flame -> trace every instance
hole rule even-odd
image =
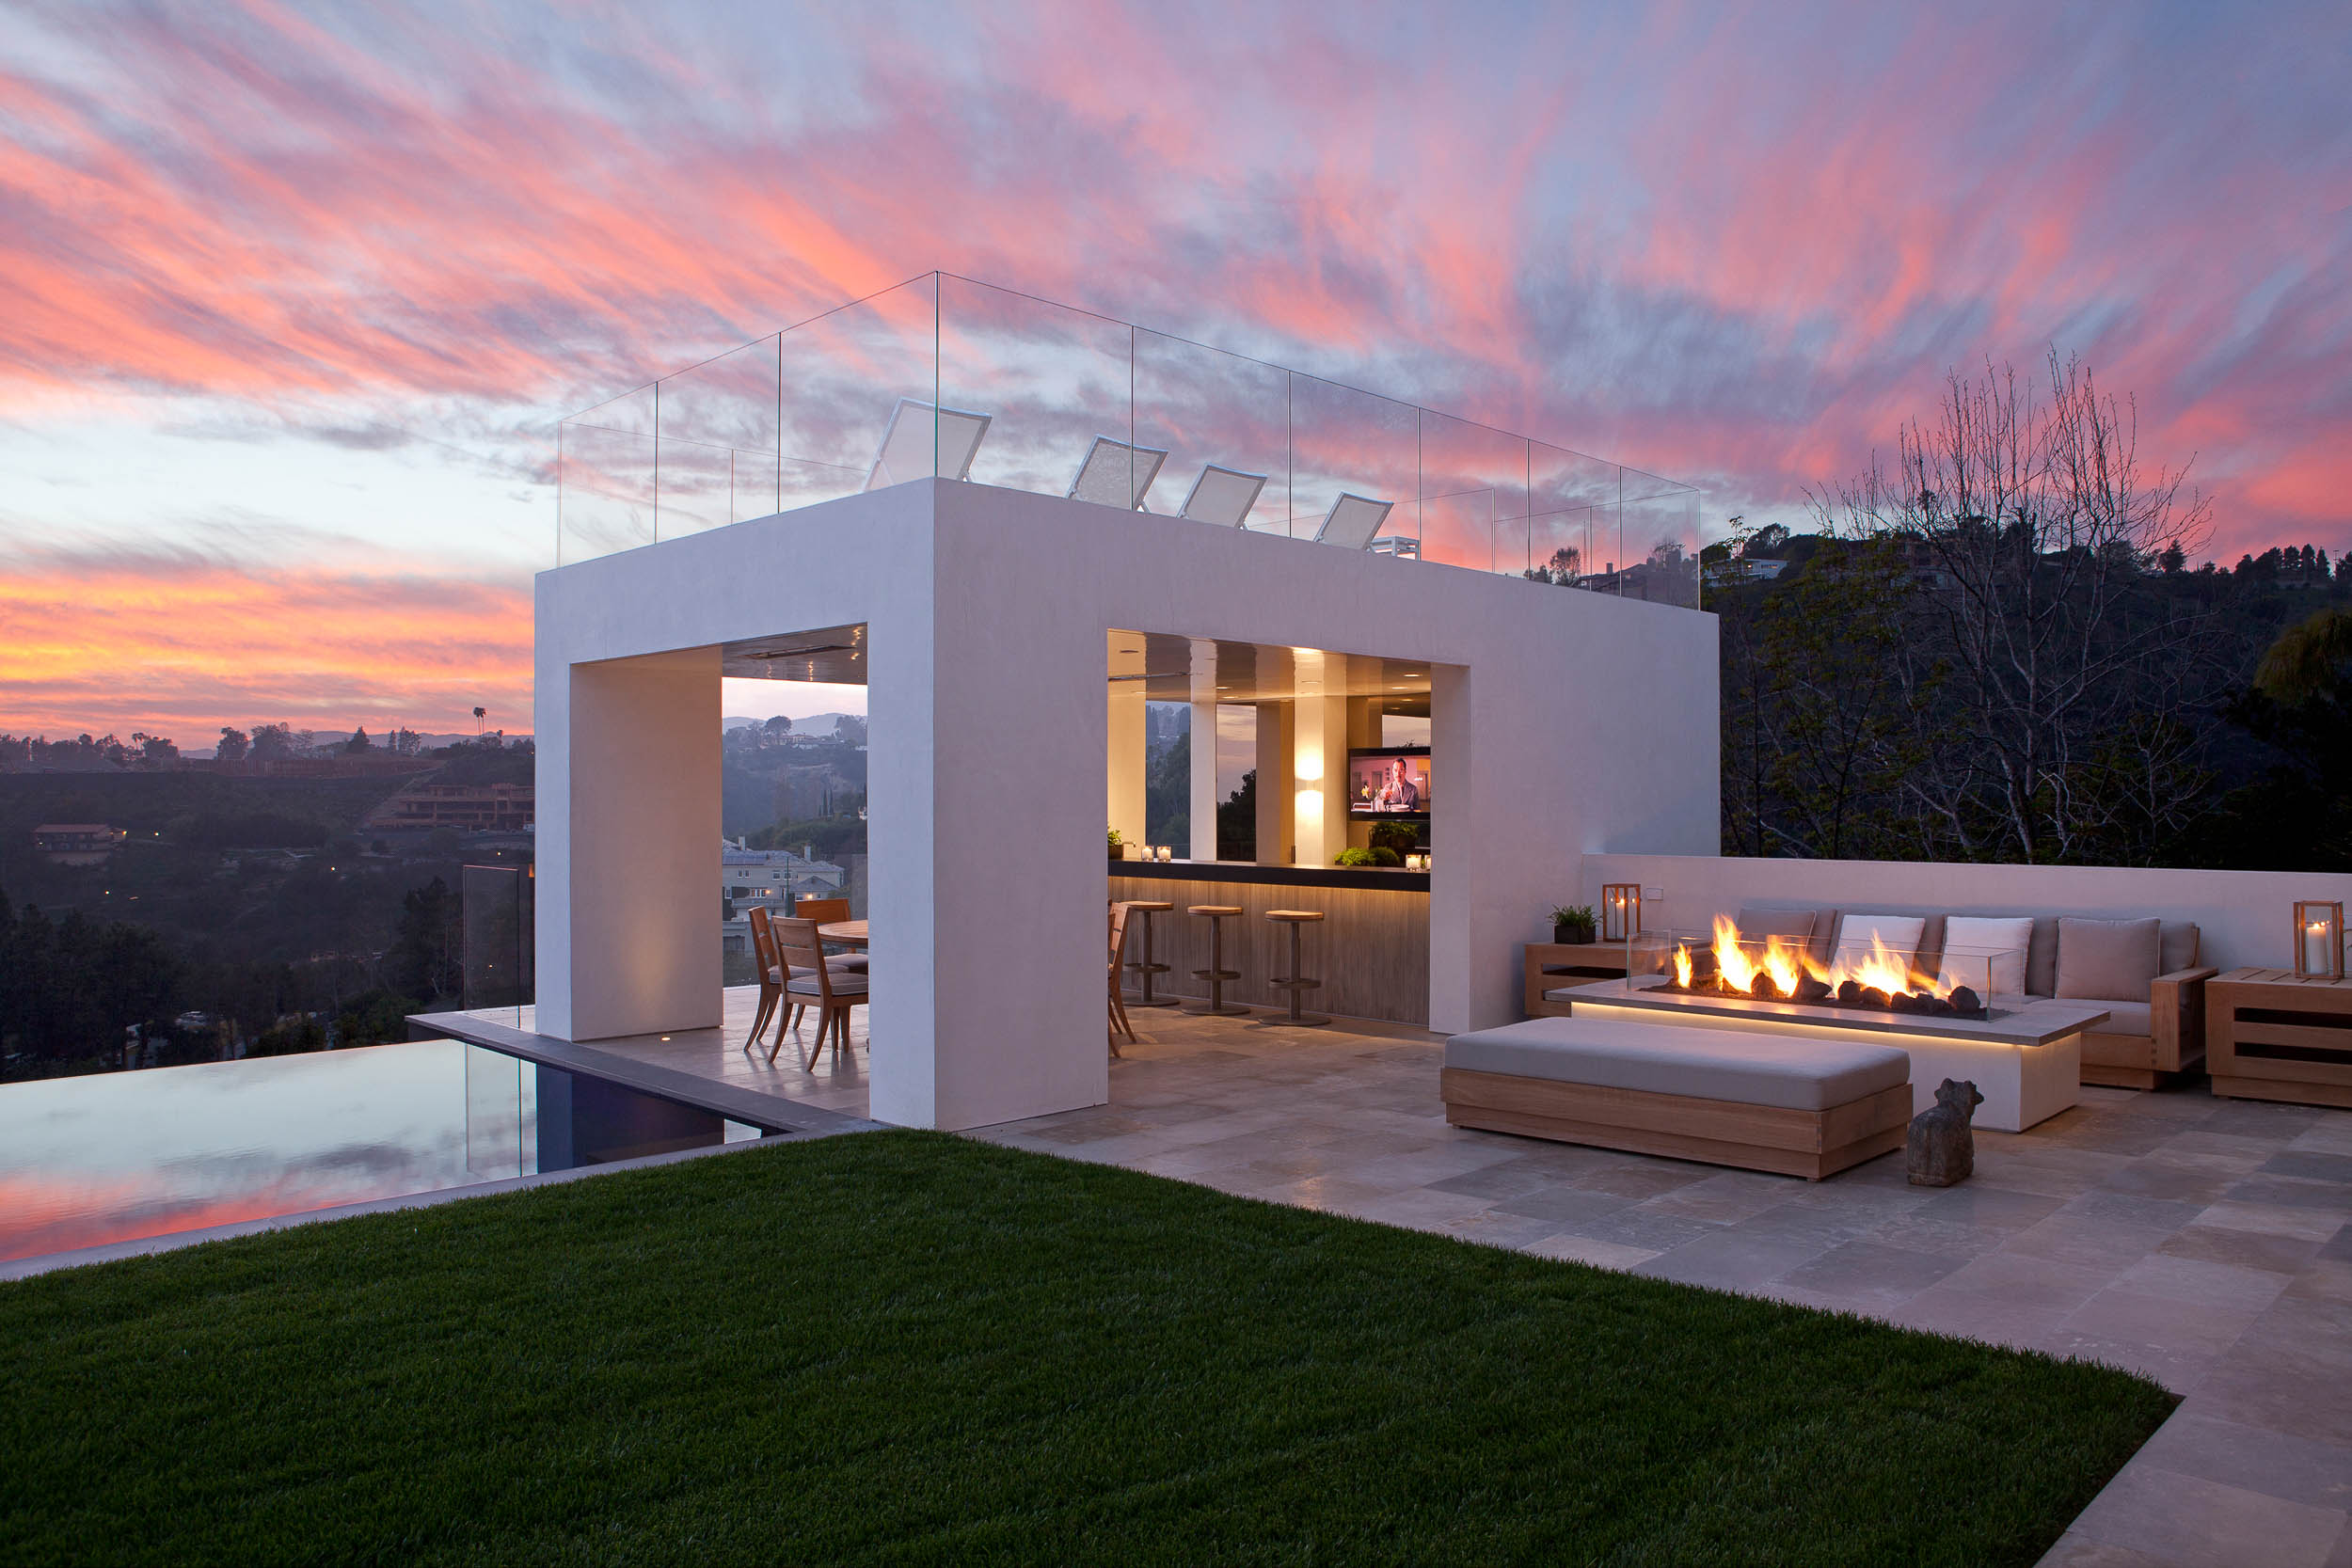
[[[1933,981],[1891,952],[1874,933],[1868,955],[1851,956],[1840,952],[1826,965],[1814,958],[1801,944],[1773,935],[1761,942],[1742,942],[1732,919],[1719,915],[1714,918],[1711,947],[1718,990],[1753,995],[1759,976],[1768,977],[1781,997],[1794,996],[1800,976],[1807,976],[1836,991],[1847,981],[1885,993],[1932,990]],[[1692,986],[1696,962],[1689,944],[1678,942],[1673,955],[1675,984],[1686,990]]]

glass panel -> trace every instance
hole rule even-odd
[[[1623,470],[1625,492],[1620,513],[1626,563],[1622,590],[1624,595],[1694,609],[1698,607],[1699,546],[1697,536],[1697,491],[1630,468]]]
[[[1528,568],[1527,500],[1530,455],[1527,440],[1483,425],[1425,412],[1421,420],[1421,560],[1520,575]]]
[[[776,438],[778,407],[777,339],[771,337],[662,379],[658,388],[658,426],[660,438],[660,536],[674,537],[771,514],[777,509],[779,469]]]
[[[1288,531],[1293,537],[1312,540],[1321,532],[1343,496],[1353,496],[1391,508],[1374,531],[1376,539],[1406,539],[1418,548],[1419,526],[1414,505],[1419,494],[1419,409],[1412,405],[1294,372],[1290,378],[1292,448],[1289,484]]]
[[[1145,497],[1145,507],[1152,512],[1272,531],[1287,531],[1287,372],[1278,367],[1139,328],[1135,333],[1136,442],[1168,451],[1157,482]]]
[[[776,510],[786,511],[857,493],[875,481],[879,485],[930,475],[930,409],[937,393],[933,349],[936,327],[934,280],[929,275],[787,329],[774,343],[780,361],[780,454],[777,460]],[[894,424],[916,432],[913,459],[896,450],[887,471],[881,470],[881,456]]]
[[[939,384],[942,405],[990,418],[966,476],[975,483],[1068,497],[1097,436],[1129,444],[1134,430],[1132,329],[1122,323],[944,274],[940,278]]]
[[[647,385],[562,422],[559,435],[559,563],[589,559],[655,542],[656,494],[653,386]]]
[[[1531,516],[1528,574],[1565,586],[1615,590],[1614,569],[1618,554],[1616,514],[1618,481],[1616,466],[1542,442],[1530,442]]]
[[[519,865],[463,865],[460,870],[460,958],[463,1006],[468,1009],[518,1007],[531,1000],[531,879]]]

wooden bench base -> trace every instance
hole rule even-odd
[[[1912,1108],[1912,1087],[1902,1084],[1844,1105],[1814,1112],[1447,1068],[1441,1071],[1441,1092],[1452,1125],[1797,1176],[1814,1180],[1903,1147]]]
[[[2150,1091],[2182,1082],[2203,1068],[2203,1052],[2201,1042],[2188,1050],[2176,1046],[2177,1065],[2166,1065],[2157,1041],[2146,1036],[2113,1035],[2089,1030],[2082,1037],[2079,1083]]]

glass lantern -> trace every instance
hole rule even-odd
[[[2295,905],[2295,976],[2299,979],[2339,980],[2344,977],[2344,907],[2341,901],[2297,901]]]
[[[1642,932],[1641,885],[1629,883],[1608,883],[1603,885],[1600,913],[1600,938],[1603,942],[1622,942]]]

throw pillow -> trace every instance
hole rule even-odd
[[[2149,998],[2153,979],[2160,972],[2160,921],[2153,916],[2135,921],[2064,917],[2059,920],[2056,996],[2063,998],[2144,1002]]]
[[[2023,995],[2026,961],[2033,923],[2031,917],[1972,917],[1956,915],[1947,918],[1942,966],[1936,982],[1939,992],[1946,992],[1962,984],[1979,990],[1987,984],[1987,958],[1990,954],[1990,974],[1993,995]]]
[[[1850,913],[1843,915],[1838,928],[1836,959],[1847,966],[1870,956],[1874,940],[1883,945],[1894,962],[1907,971],[1915,958],[1925,925],[1924,917],[1889,914]]]
[[[1810,909],[1787,909],[1741,907],[1734,922],[1742,941],[1758,942],[1775,936],[1803,945],[1812,938],[1817,912]]]

